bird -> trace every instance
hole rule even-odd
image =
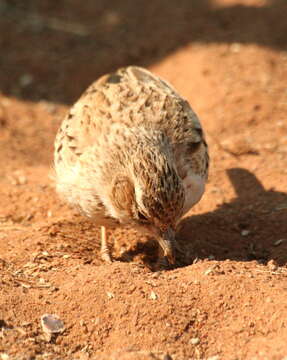
[[[56,190],[60,197],[101,228],[101,258],[107,262],[112,262],[107,242],[106,228],[112,228],[122,225],[129,225],[157,240],[160,250],[159,263],[170,267],[176,263],[175,251],[177,246],[176,231],[179,221],[202,197],[208,176],[209,160],[208,147],[200,121],[188,102],[167,82],[143,67],[135,66],[127,66],[102,76],[90,85],[66,115],[56,135],[54,150],[54,163]]]

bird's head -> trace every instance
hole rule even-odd
[[[141,159],[141,161],[131,162],[128,175],[119,175],[114,178],[110,199],[112,204],[112,215],[122,223],[128,223],[155,237],[159,243],[163,251],[164,255],[170,263],[174,263],[174,254],[175,230],[177,224],[182,215],[184,203],[184,191],[182,182],[176,171],[173,161],[167,152],[150,147],[148,151],[146,148],[144,154],[138,154],[137,159]]]

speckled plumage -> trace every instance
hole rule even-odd
[[[55,144],[55,164],[57,191],[71,204],[77,207],[82,213],[91,218],[99,225],[108,226],[128,223],[140,228],[156,237],[170,262],[174,262],[174,231],[179,220],[202,196],[208,171],[208,152],[202,129],[198,119],[187,102],[167,83],[143,68],[131,66],[104,76],[90,86],[72,108],[64,120],[57,134]]]

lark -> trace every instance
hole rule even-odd
[[[130,225],[151,236],[158,241],[162,254],[160,261],[169,265],[174,264],[176,243],[175,236],[177,226],[182,216],[190,210],[202,197],[207,179],[209,162],[208,149],[202,128],[198,118],[186,100],[170,85],[144,68],[133,66],[129,66],[103,76],[91,85],[73,106],[62,123],[55,140],[54,162],[57,192],[70,204],[101,227],[101,255],[104,260],[110,262],[111,258],[107,244],[106,227],[112,228],[121,225]]]

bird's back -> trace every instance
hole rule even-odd
[[[153,130],[162,132],[168,139],[171,146],[177,171],[184,183],[186,190],[202,193],[208,169],[208,157],[207,148],[202,129],[197,117],[188,104],[170,85],[148,71],[138,67],[132,67],[123,68],[112,74],[105,75],[91,85],[71,109],[64,120],[56,138],[55,147],[55,168],[59,179],[59,174],[63,175],[67,168],[73,168],[78,164],[85,161],[90,150],[96,146],[103,151],[100,156],[108,156],[110,151],[111,133],[114,137],[121,134],[121,129],[132,129],[143,128],[152,133]],[[198,201],[201,196],[190,196],[186,194],[185,212],[194,203]],[[194,175],[199,177],[199,188],[194,189]],[[119,154],[122,150],[118,146]]]

